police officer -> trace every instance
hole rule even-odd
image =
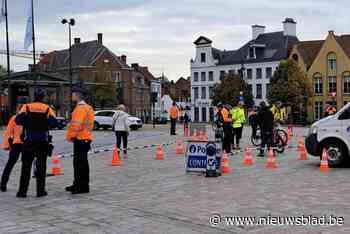
[[[17,197],[25,198],[26,197],[29,184],[32,165],[34,159],[36,158],[36,162],[37,170],[36,174],[37,186],[37,197],[47,196],[47,192],[45,191],[46,175],[46,167],[47,159],[50,149],[50,142],[49,129],[56,127],[57,122],[55,115],[50,107],[43,103],[46,94],[44,89],[40,88],[36,88],[34,95],[34,102],[24,105],[15,119],[16,124],[23,126],[23,138],[22,166],[20,180],[19,190],[17,194]]]
[[[230,114],[228,110],[229,108],[221,103],[219,103],[218,106],[218,121],[222,123],[224,135],[223,139],[223,143],[222,147],[224,151],[225,150],[226,153],[231,153],[231,149],[232,133],[232,119]]]
[[[73,193],[71,194],[89,193],[89,173],[88,152],[90,149],[92,138],[92,132],[94,125],[94,112],[93,108],[84,101],[84,96],[85,92],[82,87],[78,86],[74,86],[72,90],[73,94],[72,97],[72,101],[76,103],[76,106],[72,114],[72,118],[68,128],[66,138],[69,142],[73,142],[73,147],[74,155],[73,162],[74,174],[74,178],[73,185],[66,187],[66,191]]]
[[[15,115],[13,116],[12,116],[9,122],[5,133],[3,137],[3,149],[5,150],[9,150],[9,157],[5,167],[1,178],[0,189],[3,193],[7,191],[7,183],[9,179],[11,172],[13,168],[17,162],[22,151],[23,141],[22,142],[21,136],[23,132],[23,126],[16,125],[15,121],[16,115]],[[22,106],[28,102],[25,98],[21,98],[18,102],[17,111],[17,113],[21,110]]]

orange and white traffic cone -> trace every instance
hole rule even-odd
[[[292,139],[292,133],[290,128],[288,128],[287,135],[287,143],[290,143]]]
[[[329,171],[328,158],[328,154],[326,149],[324,149],[322,155],[322,157],[320,165],[320,171],[323,172],[327,172]]]
[[[156,155],[155,160],[164,160],[164,155],[163,151],[162,146],[160,143],[157,147]]]
[[[244,156],[244,165],[249,166],[253,165],[253,160],[252,151],[250,147],[249,146],[247,147],[246,148]]]
[[[276,162],[273,150],[271,147],[268,154],[268,157],[267,162],[265,167],[268,169],[273,169],[277,168]]]
[[[184,153],[184,147],[183,142],[184,141],[180,140],[176,143],[176,154],[179,155],[183,155]]]
[[[117,145],[115,145],[115,147],[113,151],[112,158],[112,160],[111,165],[114,166],[119,166],[121,165],[121,161],[119,157],[119,154]]]
[[[307,151],[306,153],[305,145],[302,145],[302,151],[300,152],[298,160],[304,161],[308,160]]]
[[[52,158],[52,165],[53,163],[52,171],[52,175],[63,175],[63,173],[61,169],[61,165],[59,157],[56,155],[58,154],[54,154]]]
[[[302,152],[303,148],[304,142],[303,138],[299,138],[297,142],[298,144],[298,149],[297,147],[298,152]]]
[[[221,162],[221,170],[222,174],[227,174],[231,173],[232,170],[231,169],[229,165],[229,159],[225,151],[223,151]]]

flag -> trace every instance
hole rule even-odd
[[[33,20],[33,16],[32,12],[33,12],[32,6],[33,8],[32,0],[27,0],[29,4],[28,5],[27,21],[26,28],[24,43],[24,49],[26,50],[32,44],[33,40],[33,26],[32,28]]]
[[[5,0],[2,0],[0,11],[0,23],[5,20],[5,13],[6,15],[5,6]]]

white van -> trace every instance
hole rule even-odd
[[[305,145],[308,153],[314,156],[321,156],[323,149],[327,150],[329,155],[328,160],[330,166],[338,166],[345,163],[350,160],[349,151],[350,153],[350,103],[346,105],[338,112],[335,115],[329,116],[316,122],[310,127],[308,135],[305,140]]]

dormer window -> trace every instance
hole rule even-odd
[[[254,47],[250,47],[249,49],[249,53],[248,58],[252,59],[255,58],[255,50],[254,52],[255,48]]]
[[[201,53],[201,63],[206,63],[206,53]]]

